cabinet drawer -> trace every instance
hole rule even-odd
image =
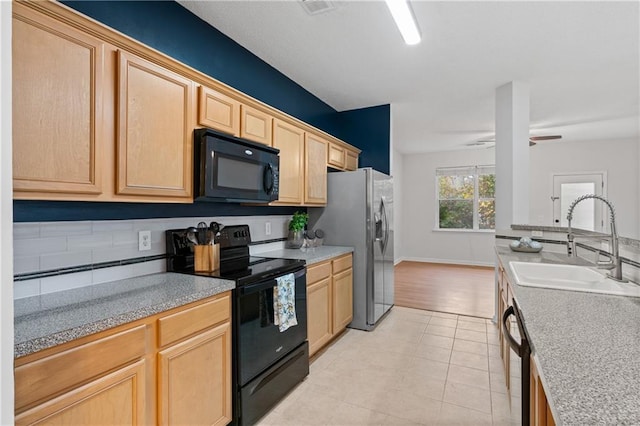
[[[348,254],[337,259],[333,260],[333,273],[335,274],[352,267],[352,254]]]
[[[230,292],[225,292],[214,299],[202,304],[159,319],[158,326],[159,346],[164,346],[221,322],[228,320],[230,317]]]
[[[319,264],[313,265],[307,268],[307,285],[309,285],[319,281],[328,277],[331,275],[331,262],[324,262]]]
[[[51,397],[122,365],[144,356],[146,351],[146,325],[141,325],[134,328],[59,353],[15,368],[15,394],[16,412],[20,412],[24,408],[47,397]]]

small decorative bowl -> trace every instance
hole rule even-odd
[[[533,253],[537,253],[541,251],[542,250],[542,246],[534,248],[530,247],[515,247],[510,245],[511,250],[516,252]]]

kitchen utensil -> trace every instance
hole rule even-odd
[[[197,235],[198,231],[197,228],[193,227],[189,227],[186,231],[186,236],[189,241],[196,245],[199,243],[198,240]]]
[[[207,230],[208,228],[206,223],[204,222],[199,222],[197,226],[198,236],[198,244],[199,244],[203,245],[208,244],[207,237]]]
[[[215,244],[219,235],[220,229],[221,231],[221,226],[218,222],[212,221],[209,226],[209,229],[212,235],[211,238],[211,243]]]
[[[209,227],[214,234],[215,235],[219,232],[221,227],[220,224],[214,221],[212,221],[209,226]]]

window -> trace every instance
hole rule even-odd
[[[438,198],[438,229],[459,229],[482,230],[495,229],[495,166],[467,166],[469,167],[436,168],[436,182]]]

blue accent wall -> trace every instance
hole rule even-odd
[[[341,120],[341,138],[349,143],[362,149],[359,160],[359,167],[371,167],[386,174],[390,173],[390,104],[347,111],[339,113]]]
[[[389,106],[367,108],[339,113],[333,108],[220,32],[173,1],[62,1],[68,6],[251,96],[341,139],[361,149],[360,167],[373,167],[388,174],[389,168]],[[169,217],[290,214],[301,208],[290,207],[261,207],[216,203],[172,204],[23,201],[14,201],[14,221],[100,220]]]

